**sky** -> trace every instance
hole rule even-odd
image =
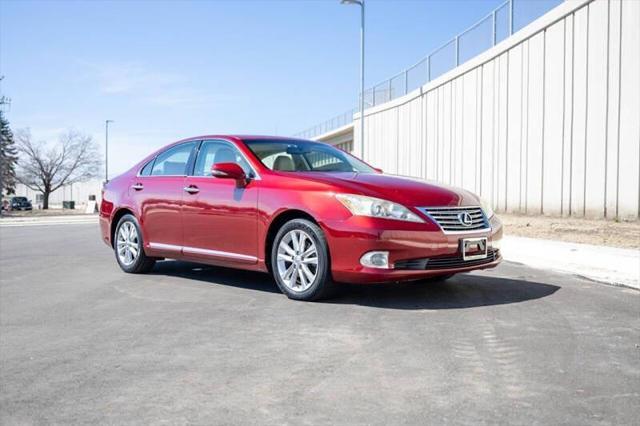
[[[0,57],[1,93],[12,100],[5,112],[13,130],[28,128],[35,139],[52,143],[68,128],[92,135],[103,147],[105,119],[111,119],[109,145],[110,176],[123,172],[153,150],[178,139],[203,134],[225,133],[291,135],[356,106],[359,87],[359,7],[340,4],[339,0],[133,1],[24,1],[0,0]],[[417,61],[498,7],[504,0],[366,0],[366,86],[383,81]],[[521,16],[559,0],[517,0],[523,3]]]

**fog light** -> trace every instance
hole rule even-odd
[[[360,263],[364,266],[374,268],[389,269],[388,256],[388,251],[373,251],[364,254],[360,259]]]

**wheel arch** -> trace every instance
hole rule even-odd
[[[126,207],[122,207],[115,212],[111,220],[110,231],[110,240],[112,248],[114,247],[115,232],[117,227],[118,223],[123,216],[127,214],[130,214],[135,217],[133,211]]]
[[[294,219],[305,219],[310,221],[320,227],[319,222],[311,215],[303,210],[295,209],[290,209],[281,212],[272,220],[267,231],[264,245],[265,249],[265,253],[264,257],[266,266],[268,271],[272,273],[271,264],[271,252],[275,238],[280,228],[286,223]]]

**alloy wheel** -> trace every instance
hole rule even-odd
[[[318,273],[318,253],[316,245],[313,239],[305,232],[299,229],[295,229],[284,235],[279,244],[277,254],[277,265],[278,273],[283,283],[291,290],[295,292],[303,292],[308,289],[314,283]]]
[[[132,222],[124,222],[119,229],[116,243],[117,245],[117,254],[119,259],[124,265],[128,266],[134,263],[138,257],[140,251],[138,233],[136,228]]]

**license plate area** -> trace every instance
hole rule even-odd
[[[487,258],[487,237],[480,237],[478,238],[469,238],[461,240],[461,249],[462,253],[463,261],[483,259]]]

